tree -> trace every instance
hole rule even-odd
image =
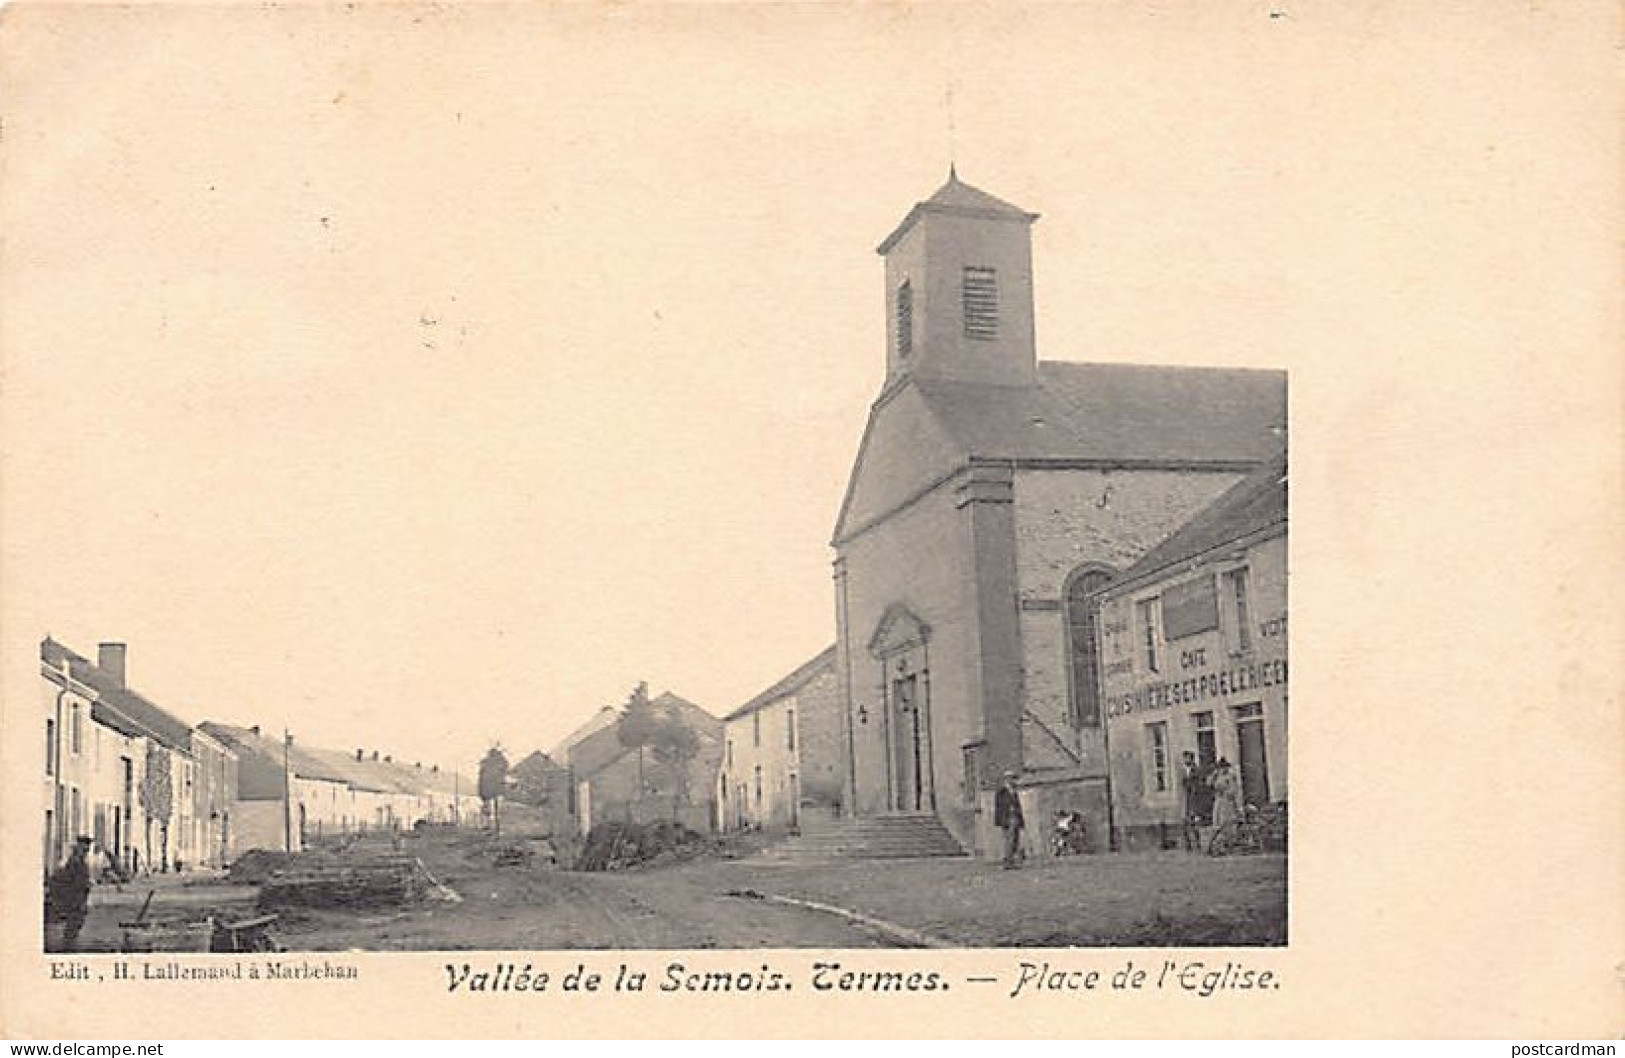
[[[144,854],[149,867],[153,864],[152,847],[152,828],[155,821],[160,824],[162,855],[159,863],[168,865],[168,832],[173,806],[173,792],[171,759],[169,751],[158,743],[148,740],[144,772],[139,791],[139,798],[145,819],[144,834]]]
[[[700,751],[701,743],[698,734],[673,712],[662,718],[655,728],[649,743],[656,759],[672,774],[674,782],[673,801],[673,822],[680,821],[679,805],[686,805],[690,798],[690,764]]]
[[[478,774],[478,793],[493,823],[495,835],[500,838],[500,817],[501,801],[506,788],[509,766],[505,755],[499,747],[494,745],[480,762]]]
[[[617,728],[617,736],[622,746],[637,749],[637,798],[641,798],[647,791],[644,772],[644,751],[655,738],[662,721],[650,702],[647,682],[640,682],[623,706]]]

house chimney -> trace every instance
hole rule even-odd
[[[371,757],[372,761],[376,762],[381,758],[378,750],[373,750]]]
[[[359,762],[364,760],[364,750],[358,747],[355,751],[355,760]]]
[[[382,760],[386,763],[392,763],[392,757],[389,755],[385,755]]]
[[[250,728],[251,733],[255,736],[260,736],[261,732],[260,726],[256,724]]]
[[[127,647],[125,643],[103,642],[98,645],[98,668],[120,689],[126,689],[126,671]]]

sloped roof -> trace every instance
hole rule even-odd
[[[576,742],[570,749],[568,759],[570,769],[577,779],[588,778],[632,750],[621,742],[618,725],[597,730]]]
[[[92,718],[127,734],[146,734],[171,749],[191,753],[191,725],[161,708],[137,692],[122,686],[92,662],[48,636],[40,645],[40,660],[58,670],[66,661],[72,678],[96,691],[98,699],[92,703]]]
[[[1058,362],[1048,361],[1038,364],[1043,389],[1061,398],[1076,411],[1080,422],[1079,441],[1083,454],[1107,459],[1196,462],[1256,462],[1267,458],[1285,441],[1287,378],[1281,370]]]
[[[1038,385],[1003,385],[911,377],[876,401],[833,534],[836,544],[884,518],[890,506],[973,460],[1073,463],[1110,467],[1181,466],[1249,470],[1284,444],[1286,428],[1286,373],[1276,370],[1158,366],[1040,361]]]
[[[345,783],[355,789],[378,793],[391,793],[402,792],[401,787],[387,771],[384,762],[365,759],[357,760],[354,754],[326,748],[306,747],[305,751],[318,760],[332,773],[341,776]]]
[[[1009,202],[962,181],[958,178],[956,168],[951,166],[947,181],[926,200],[926,204],[954,209],[982,210],[1009,214],[1018,217],[1032,219],[1037,216]]]
[[[283,757],[284,747],[280,737],[267,736],[251,729],[210,721],[200,725],[205,731],[223,741],[240,754],[251,754],[280,768]],[[350,784],[350,777],[333,763],[328,752],[303,746],[296,741],[287,747],[287,762],[289,771],[298,778]]]
[[[1038,214],[1026,211],[1006,201],[959,180],[956,172],[951,166],[948,180],[927,199],[915,205],[896,228],[877,247],[877,253],[886,254],[924,213],[938,213],[985,217],[1003,217],[1028,224],[1038,218]]]
[[[652,706],[656,711],[683,716],[700,734],[713,734],[720,731],[722,721],[709,711],[698,705],[667,690],[650,701]]]
[[[1278,526],[1285,528],[1288,517],[1287,452],[1283,451],[1223,493],[1168,537],[1149,551],[1120,578],[1119,584],[1126,585],[1196,558],[1208,552]]]
[[[1004,386],[926,379],[914,382],[940,424],[967,458],[1085,460],[1119,463],[1254,463],[1280,445],[1285,426],[1285,374],[1279,371],[1054,362],[1040,362],[1040,386]]]
[[[837,646],[832,645],[791,672],[745,703],[726,715],[724,721],[739,719],[763,708],[775,701],[793,693],[824,671],[834,667]]]
[[[540,750],[535,750],[510,768],[510,773],[516,773],[523,770],[540,774],[565,771],[564,767],[557,762],[548,754]]]
[[[548,754],[554,759],[562,761],[568,760],[572,749],[584,739],[615,724],[618,720],[619,714],[615,707],[606,705],[595,712],[591,718],[578,727],[553,747]]]
[[[612,723],[582,738],[571,747],[567,759],[569,767],[577,779],[589,777],[633,750],[620,742],[619,723],[620,712],[609,707],[615,715]],[[720,742],[723,721],[696,704],[668,691],[651,699],[650,704],[655,711],[680,718],[700,739],[702,757]]]

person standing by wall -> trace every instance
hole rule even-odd
[[[1213,803],[1212,820],[1214,831],[1209,847],[1210,854],[1215,852],[1217,848],[1234,840],[1242,818],[1239,785],[1234,769],[1227,759],[1221,758],[1216,764],[1210,780]]]
[[[1003,836],[1003,855],[1002,866],[1006,869],[1014,869],[1025,856],[1020,842],[1025,824],[1016,781],[1019,775],[1014,771],[1006,771],[995,797],[994,824],[1001,829]]]
[[[49,931],[46,938],[48,950],[69,952],[74,951],[87,914],[90,883],[90,871],[87,858],[92,842],[89,836],[79,836],[67,861],[53,872],[48,883],[46,898],[47,929],[54,922],[60,925],[60,937],[56,946],[52,946]]]
[[[1214,794],[1210,781],[1209,769],[1200,764],[1194,752],[1186,751],[1183,755],[1182,778],[1183,810],[1183,833],[1186,852],[1200,851],[1202,845],[1202,828],[1209,824],[1213,810]]]

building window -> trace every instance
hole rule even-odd
[[[962,802],[969,806],[976,806],[982,779],[984,743],[976,742],[963,747],[962,752],[963,775],[962,780]]]
[[[796,739],[795,710],[789,709],[786,715],[786,735],[787,749],[793,753],[796,749]]]
[[[761,743],[761,712],[753,713],[753,746],[760,747]]]
[[[1224,577],[1226,598],[1232,610],[1233,623],[1232,634],[1232,647],[1234,652],[1241,653],[1250,649],[1252,644],[1250,627],[1251,621],[1246,567],[1226,571]]]
[[[78,755],[82,752],[83,735],[82,724],[82,711],[80,705],[74,704],[71,709],[70,738],[71,750],[73,754]]]
[[[996,271],[989,267],[967,266],[963,269],[962,288],[963,332],[965,337],[980,340],[992,340],[998,338],[998,293]]]
[[[760,765],[756,765],[753,770],[754,788],[754,801],[757,808],[761,808],[762,798],[762,769]]]
[[[1192,715],[1198,763],[1206,768],[1212,766],[1217,761],[1217,734],[1213,712],[1200,712]]]
[[[57,741],[56,724],[54,719],[46,719],[46,741],[45,774],[53,776],[57,774],[57,754],[58,750]]]
[[[1146,670],[1154,673],[1159,671],[1159,639],[1156,610],[1158,599],[1154,598],[1136,603],[1137,621],[1140,631],[1142,658]]]
[[[1151,791],[1161,793],[1169,790],[1169,762],[1168,727],[1165,720],[1146,724],[1147,752],[1146,763],[1148,771],[1148,786]]]
[[[726,743],[726,759],[728,768],[732,769],[734,765],[734,744],[732,739],[728,739]]]
[[[912,291],[910,282],[906,279],[897,289],[895,310],[896,314],[896,347],[899,360],[906,358],[912,353],[912,330],[913,314]]]
[[[1073,576],[1068,584],[1066,598],[1066,613],[1069,637],[1071,672],[1070,720],[1074,727],[1094,727],[1100,725],[1099,692],[1099,656],[1096,633],[1098,602],[1093,596],[1110,583],[1111,573],[1093,568]]]

